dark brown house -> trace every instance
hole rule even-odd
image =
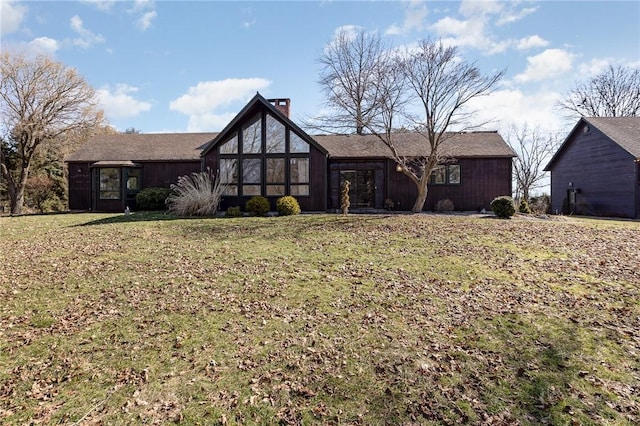
[[[157,186],[168,187],[181,175],[208,169],[216,171],[226,186],[221,207],[242,206],[254,195],[265,195],[274,206],[276,199],[284,195],[295,196],[303,211],[334,211],[339,209],[339,190],[345,178],[351,182],[351,211],[379,210],[387,207],[391,201],[397,210],[410,210],[417,195],[415,185],[397,170],[389,149],[373,135],[338,135],[310,136],[289,119],[290,99],[266,99],[257,94],[221,132],[193,134],[125,134],[101,136],[92,139],[68,159],[70,208],[77,210],[122,211],[127,206],[134,208],[135,193],[144,188]],[[450,199],[457,210],[471,210],[488,209],[490,201],[497,196],[511,194],[511,164],[514,153],[496,132],[453,133],[442,147],[448,161],[433,173],[425,210],[433,210],[439,200]],[[422,156],[424,141],[416,133],[396,134],[399,154],[407,157]]]
[[[544,170],[551,172],[551,187],[552,211],[557,213],[636,218],[640,218],[640,117],[597,117],[580,119]]]

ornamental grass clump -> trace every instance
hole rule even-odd
[[[276,200],[276,209],[281,216],[295,215],[300,214],[301,210],[298,202],[296,198],[292,196],[284,196]]]
[[[178,178],[178,183],[170,185],[172,192],[167,198],[166,203],[170,213],[180,216],[211,216],[216,214],[225,185],[220,182],[212,172],[206,171],[207,172],[194,173]]]
[[[490,204],[490,206],[495,215],[500,218],[509,218],[515,214],[515,208],[513,203],[513,199],[509,196],[501,196],[495,198]]]

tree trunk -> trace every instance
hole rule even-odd
[[[417,187],[418,193],[417,197],[411,211],[414,213],[418,213],[422,211],[427,198],[428,192],[428,188],[426,184],[420,183]]]
[[[13,191],[9,191],[10,199],[10,213],[13,217],[15,215],[19,215],[22,213],[22,209],[24,202],[24,185],[17,185],[17,187],[14,187]]]

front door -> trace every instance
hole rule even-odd
[[[375,192],[376,187],[375,182],[375,174],[374,170],[340,170],[340,188],[342,188],[345,180],[348,180],[350,184],[349,199],[350,197],[350,207],[353,209],[358,209],[375,208]]]

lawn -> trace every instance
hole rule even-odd
[[[640,423],[640,222],[556,218],[549,220],[515,218],[511,220],[443,215],[310,215],[264,218],[177,219],[162,215],[67,214],[0,218],[0,423],[7,424],[364,424],[595,424],[628,425]]]

